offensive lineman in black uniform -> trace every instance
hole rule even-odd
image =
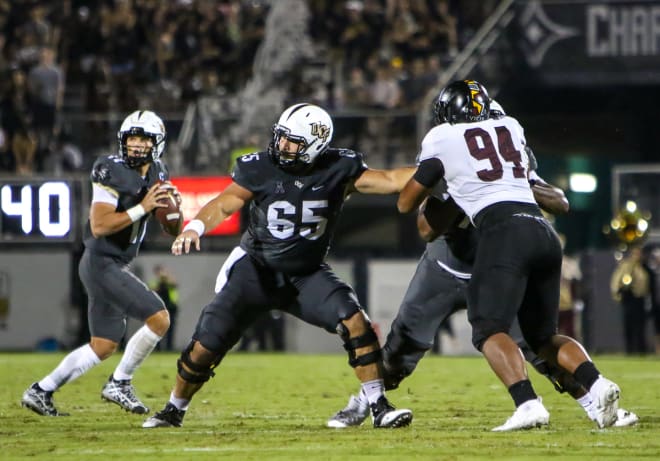
[[[79,274],[88,294],[89,326],[91,334],[90,342],[69,353],[52,372],[40,381],[33,383],[23,394],[22,405],[43,416],[62,416],[52,402],[52,394],[62,386],[80,376],[115,352],[125,333],[127,316],[145,321],[145,325],[130,338],[121,361],[102,389],[102,398],[134,413],[143,414],[150,411],[135,395],[131,381],[132,375],[168,330],[170,322],[168,312],[162,300],[128,269],[128,265],[136,256],[145,234],[148,217],[155,208],[167,206],[157,202],[167,196],[169,188],[180,201],[179,191],[170,183],[168,170],[160,158],[166,147],[166,133],[162,120],[151,111],[135,111],[124,120],[118,133],[119,154],[100,156],[94,164],[91,174],[93,193],[89,219],[84,232],[85,249],[79,265]]]
[[[274,308],[288,312],[307,322],[339,335],[349,356],[349,363],[354,369],[370,404],[374,428],[407,426],[412,420],[412,411],[392,407],[385,396],[380,367],[381,360],[378,339],[352,288],[338,278],[324,260],[346,196],[352,192],[391,194],[400,190],[411,175],[413,168],[375,170],[367,168],[360,153],[345,149],[328,148],[333,132],[332,120],[325,110],[305,103],[293,105],[283,112],[273,130],[274,135],[268,151],[253,153],[239,158],[233,174],[233,182],[220,195],[204,206],[173,243],[172,252],[176,255],[189,252],[192,246],[199,250],[200,236],[249,202],[249,222],[240,244],[229,256],[220,271],[216,285],[216,296],[202,311],[191,342],[180,355],[175,387],[164,409],[145,421],[143,427],[181,427],[184,415],[193,396],[213,374],[214,369],[239,339],[243,331],[261,314]]]

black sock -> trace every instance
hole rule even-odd
[[[537,395],[533,389],[531,383],[527,378],[511,385],[508,390],[515,403],[516,407],[529,400],[537,399]]]
[[[577,382],[581,384],[585,389],[589,390],[591,387],[599,377],[600,373],[593,363],[590,361],[586,361],[577,367],[573,375]]]

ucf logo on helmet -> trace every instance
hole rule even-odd
[[[330,128],[326,125],[325,125],[318,123],[312,123],[311,126],[311,134],[321,139],[325,142],[329,136],[330,134]]]

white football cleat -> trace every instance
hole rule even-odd
[[[327,421],[327,427],[336,428],[343,428],[355,426],[360,426],[369,415],[369,404],[362,404],[359,399],[354,396],[351,396],[345,408],[340,410]]]
[[[535,427],[540,427],[549,423],[549,413],[543,405],[540,397],[532,400],[526,401],[517,408],[512,416],[502,425],[492,429],[493,432],[500,432],[534,428]]]
[[[639,421],[639,417],[634,413],[621,408],[617,409],[617,418],[612,427],[625,427],[635,425]]]
[[[600,377],[589,391],[596,402],[595,420],[600,429],[614,425],[617,420],[618,401],[620,396],[620,389],[615,383],[605,378]]]

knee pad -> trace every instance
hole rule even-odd
[[[210,378],[215,376],[214,369],[220,362],[223,358],[223,354],[219,354],[210,365],[202,365],[194,363],[191,359],[190,354],[194,345],[194,341],[191,341],[188,345],[182,352],[180,357],[177,361],[177,370],[180,377],[189,383],[206,383]],[[184,368],[184,364],[188,369]]]
[[[505,321],[486,319],[477,320],[471,321],[472,327],[472,343],[477,350],[481,351],[484,343],[490,336],[499,333],[508,333],[510,329],[510,325],[507,325]]]
[[[336,328],[337,333],[344,343],[344,348],[347,352],[349,357],[349,365],[354,368],[358,366],[363,366],[378,362],[381,357],[381,351],[378,345],[378,338],[370,323],[365,317],[368,327],[367,331],[362,335],[351,338],[348,328],[340,321]],[[357,356],[356,349],[368,346],[375,343],[378,347],[376,350]]]
[[[526,342],[533,353],[543,356],[541,350],[546,346],[552,342],[551,337],[546,336],[544,337],[535,337],[525,338]]]

